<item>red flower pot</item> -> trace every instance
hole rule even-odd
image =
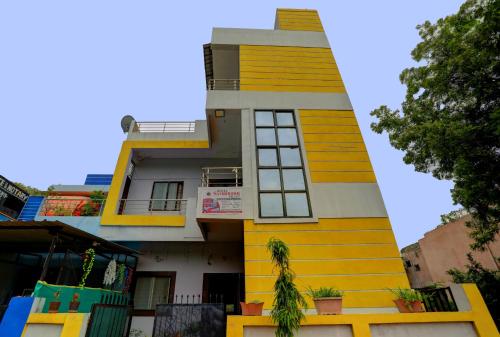
[[[341,314],[342,310],[342,297],[327,297],[323,298],[315,298],[313,299],[318,315],[332,315]]]
[[[263,306],[264,302],[258,303],[250,303],[240,302],[241,307],[243,316],[261,316],[262,314]]]
[[[396,299],[398,300],[393,300],[397,307],[400,313],[412,313],[425,312],[424,307],[422,301],[416,301],[408,302],[402,299]]]
[[[59,312],[59,308],[61,304],[61,302],[50,302],[48,312],[51,313],[57,313]]]

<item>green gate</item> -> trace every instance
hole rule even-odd
[[[121,337],[128,336],[131,321],[130,312],[130,307],[126,305],[108,304],[93,304],[92,309],[87,328],[86,337]]]

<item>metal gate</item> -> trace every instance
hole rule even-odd
[[[130,313],[130,307],[126,305],[106,304],[93,304],[91,314],[89,319],[86,333],[86,337],[122,337],[127,336],[130,327],[131,319],[129,315]]]
[[[153,337],[226,337],[226,324],[225,305],[222,303],[201,303],[199,304],[163,304],[157,305],[155,315],[153,333]]]

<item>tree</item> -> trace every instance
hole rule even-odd
[[[422,40],[411,53],[418,66],[403,69],[399,80],[408,88],[401,110],[392,110],[384,104],[370,113],[379,120],[371,125],[373,131],[378,133],[387,132],[392,146],[405,152],[403,160],[407,164],[413,164],[418,172],[432,173],[435,178],[453,180],[452,198],[455,204],[461,204],[473,217],[467,224],[471,229],[471,237],[475,240],[471,248],[483,250],[486,244],[494,240],[495,234],[499,232],[500,214],[500,60],[499,56],[500,26],[500,0],[467,0],[456,14],[438,20],[434,25],[428,21],[416,27]]]
[[[483,267],[479,262],[475,261],[470,253],[467,256],[469,263],[466,267],[465,273],[457,269],[452,269],[447,272],[452,276],[454,283],[476,283],[495,322],[498,328],[500,325],[500,271],[489,270]]]
[[[275,283],[274,289],[275,295],[272,309],[270,314],[273,322],[277,324],[277,328],[275,334],[276,337],[293,337],[295,332],[300,328],[300,322],[305,317],[300,307],[307,308],[307,304],[304,298],[297,288],[294,282],[295,275],[289,266],[289,248],[284,242],[278,239],[272,238],[267,242],[267,248],[271,255],[271,260],[278,270],[278,276]]]
[[[32,195],[44,196],[48,195],[48,192],[52,191],[54,187],[52,185],[48,187],[47,191],[44,191],[40,190],[37,188],[17,182],[14,182],[15,185],[27,192],[28,192],[29,195],[34,196]]]

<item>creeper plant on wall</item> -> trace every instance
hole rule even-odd
[[[90,248],[85,251],[83,259],[83,274],[79,285],[82,289],[85,285],[86,280],[91,271],[92,270],[95,258],[95,253],[94,249]]]

